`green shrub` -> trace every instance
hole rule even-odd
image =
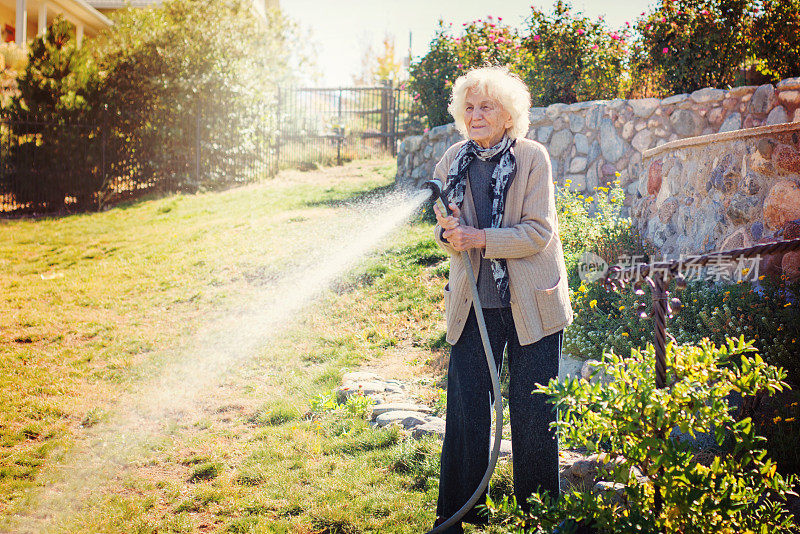
[[[108,164],[114,173],[144,184],[160,181],[178,189],[193,190],[235,180],[237,176],[226,167],[237,158],[253,156],[248,150],[259,136],[270,135],[268,110],[276,95],[276,84],[293,80],[293,67],[302,67],[304,55],[298,51],[304,41],[297,35],[294,26],[276,10],[268,10],[266,23],[253,14],[251,1],[166,0],[161,6],[150,9],[127,8],[113,13],[114,25],[90,43],[94,60],[103,74],[97,103],[108,106],[107,122],[113,133],[109,139],[108,153],[115,156]],[[193,171],[198,127],[204,156],[216,164],[196,183]]]
[[[427,117],[427,123],[430,128],[452,122],[452,118],[447,110],[453,82],[471,68],[489,65],[505,65],[515,72],[521,73],[526,61],[519,56],[525,52],[520,45],[520,38],[516,30],[489,16],[486,20],[479,19],[465,24],[460,36],[452,36],[452,24],[446,26],[442,20],[430,44],[430,49],[420,60],[411,65],[409,87],[415,94],[414,98],[416,113]]]
[[[752,0],[662,0],[653,11],[641,17],[636,24],[639,35],[640,60],[645,62],[640,69],[653,71],[661,80],[664,90],[670,94],[684,93],[707,87],[723,87],[733,84],[738,75],[739,68],[748,55],[747,31],[751,20]]]
[[[78,49],[72,26],[59,15],[48,27],[46,32],[34,39],[30,44],[27,64],[18,80],[18,93],[12,98],[6,117],[10,120],[3,132],[9,153],[4,156],[13,163],[0,177],[0,192],[11,193],[18,204],[30,204],[40,209],[59,209],[70,196],[84,208],[94,203],[94,195],[102,186],[102,174],[96,171],[101,157],[97,130],[92,118],[90,101],[97,81],[97,73],[90,62],[86,61],[85,52]]]
[[[629,38],[628,31],[608,31],[601,19],[593,21],[579,13],[573,14],[569,3],[559,0],[554,5],[552,14],[547,14],[534,8],[527,22],[527,32],[522,42],[529,53],[529,63],[524,67],[526,81],[530,89],[534,105],[545,106],[556,102],[569,103],[580,101],[614,98],[620,96],[623,85],[627,51],[626,43]]]
[[[749,34],[749,39],[759,70],[777,80],[793,77],[800,76],[800,0],[762,0],[761,5],[762,9],[757,13]]]
[[[751,419],[735,421],[727,397],[732,392],[746,395],[783,390],[784,372],[763,362],[748,341],[730,339],[720,348],[705,340],[696,346],[667,345],[667,388],[655,389],[653,372],[654,351],[651,345],[644,352],[632,351],[630,358],[608,353],[597,368],[608,380],[592,383],[582,379],[554,380],[534,392],[549,395],[557,408],[560,434],[566,445],[603,453],[604,467],[599,470],[603,480],[619,484],[617,493],[571,491],[556,502],[534,495],[531,512],[523,513],[507,498],[497,505],[488,500],[489,508],[503,515],[514,532],[550,532],[565,520],[582,520],[602,533],[656,532],[687,533],[789,532],[792,518],[785,508],[785,499],[798,479],[780,475],[774,462],[764,456],[763,439],[755,434]],[[700,463],[687,442],[672,437],[675,428],[691,435],[712,431],[718,448],[712,461]],[[658,511],[654,504],[654,485],[660,487],[664,506]]]

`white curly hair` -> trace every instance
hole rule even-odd
[[[485,94],[499,103],[504,109],[510,113],[512,120],[512,127],[507,130],[506,134],[512,139],[523,137],[527,134],[530,125],[529,112],[531,105],[531,98],[528,88],[518,75],[509,71],[508,67],[482,67],[473,69],[456,79],[453,86],[451,100],[447,109],[455,120],[456,129],[467,139],[468,133],[464,119],[466,94],[472,90],[481,94]]]

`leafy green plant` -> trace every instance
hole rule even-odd
[[[778,80],[793,77],[800,76],[800,0],[761,0],[759,11],[754,11],[755,18],[748,34],[749,39],[756,62],[760,71]]]
[[[96,170],[100,157],[96,126],[91,123],[91,102],[97,83],[97,72],[92,63],[87,61],[85,50],[78,49],[73,28],[60,14],[48,27],[46,32],[36,37],[30,44],[27,62],[17,82],[18,88],[8,107],[4,142],[9,148],[8,160],[16,163],[0,177],[0,192],[12,193],[16,202],[22,205],[30,204],[40,209],[62,207],[69,196],[83,207],[89,207],[94,202],[93,195],[101,187],[102,177]],[[81,119],[84,124],[77,126],[73,123]]]
[[[449,123],[453,120],[447,110],[453,81],[471,68],[489,65],[507,65],[512,71],[520,73],[526,62],[520,55],[525,53],[521,47],[520,36],[516,30],[502,23],[500,17],[496,20],[490,16],[485,19],[480,19],[464,24],[461,34],[455,37],[452,32],[452,24],[445,25],[442,20],[430,44],[430,49],[420,60],[411,65],[409,87],[415,94],[414,98],[416,113],[427,117],[428,126],[433,127]]]
[[[728,398],[730,394],[753,395],[763,392],[773,393],[786,388],[783,371],[764,362],[749,341],[730,338],[719,348],[705,338],[697,345],[667,344],[667,387],[656,390],[653,377],[654,349],[650,345],[644,351],[632,350],[630,358],[607,353],[596,369],[607,378],[603,383],[574,378],[554,380],[534,392],[549,395],[558,410],[558,428],[565,445],[600,453],[605,467],[599,471],[604,480],[616,484],[611,492],[570,492],[557,502],[536,496],[531,500],[532,510],[524,514],[513,501],[488,502],[489,508],[503,516],[514,532],[549,532],[569,519],[583,521],[602,533],[654,532],[679,533],[789,532],[792,517],[785,507],[785,497],[792,494],[797,477],[778,474],[776,464],[765,456],[764,439],[756,434],[751,419],[735,420]],[[688,435],[712,432],[717,448],[712,460],[701,464],[688,442],[675,437],[674,428]],[[659,509],[654,504],[656,486],[664,501]]]
[[[670,94],[689,92],[706,87],[724,87],[734,83],[740,66],[748,55],[747,31],[752,21],[751,11],[753,0],[663,0],[653,11],[641,17],[635,24],[640,37],[637,43],[639,60],[645,63],[638,68],[652,71],[660,77],[664,90]]]
[[[548,14],[535,8],[527,21],[527,30],[523,43],[529,54],[529,63],[525,66],[526,78],[535,105],[543,106],[558,102],[568,103],[589,100],[617,98],[623,86],[627,50],[626,43],[630,37],[628,29],[617,31],[609,31],[601,19],[593,21],[579,13],[573,13],[570,4],[562,0],[557,0],[554,5],[552,13]]]

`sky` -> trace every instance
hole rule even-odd
[[[279,0],[282,11],[310,33],[316,44],[316,61],[321,77],[315,83],[329,86],[350,85],[354,74],[358,73],[365,50],[371,44],[375,51],[382,50],[382,40],[387,33],[394,36],[398,52],[407,55],[411,32],[411,50],[414,60],[424,55],[437,27],[439,18],[459,29],[463,23],[489,16],[502,17],[503,22],[515,26],[521,25],[533,4],[548,13],[552,10],[553,0],[506,0],[502,1],[446,0]],[[609,29],[618,29],[627,21],[633,22],[640,14],[654,4],[654,0],[572,0],[573,11],[580,11],[592,18],[604,15]]]

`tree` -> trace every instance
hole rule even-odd
[[[93,56],[102,73],[98,104],[108,108],[108,120],[113,132],[109,153],[119,156],[111,164],[116,173],[134,181],[170,180],[179,188],[194,188],[200,185],[190,181],[190,164],[196,157],[197,129],[207,146],[206,152],[213,150],[222,164],[247,151],[247,135],[263,135],[262,124],[275,99],[278,85],[290,83],[306,62],[296,28],[277,9],[268,10],[266,22],[253,15],[249,2],[242,0],[166,0],[162,6],[146,10],[130,8],[115,13],[113,26],[92,43]],[[217,175],[225,179],[234,178],[221,169]]]
[[[626,42],[629,36],[626,31],[608,31],[601,20],[593,21],[579,13],[573,14],[569,3],[557,0],[550,15],[534,8],[528,20],[528,32],[523,42],[530,54],[529,64],[525,67],[527,84],[531,90],[533,102],[537,105],[547,105],[558,102],[571,103],[578,101],[612,98],[619,96],[622,85],[625,66]]]
[[[353,76],[353,80],[356,85],[371,85],[383,82],[389,82],[394,85],[401,81],[406,75],[402,58],[398,59],[396,52],[395,39],[393,35],[387,33],[384,37],[382,44],[383,49],[377,56],[371,45],[368,45],[363,54],[361,62],[361,72]]]
[[[800,0],[762,0],[761,8],[755,15],[755,20],[749,33],[749,39],[760,71],[778,80],[786,78],[800,76]]]
[[[706,87],[724,87],[733,84],[749,50],[747,30],[752,21],[753,0],[662,0],[660,5],[651,13],[637,21],[637,28],[641,36],[639,44],[648,68],[661,76],[664,89],[671,94],[689,92]]]

